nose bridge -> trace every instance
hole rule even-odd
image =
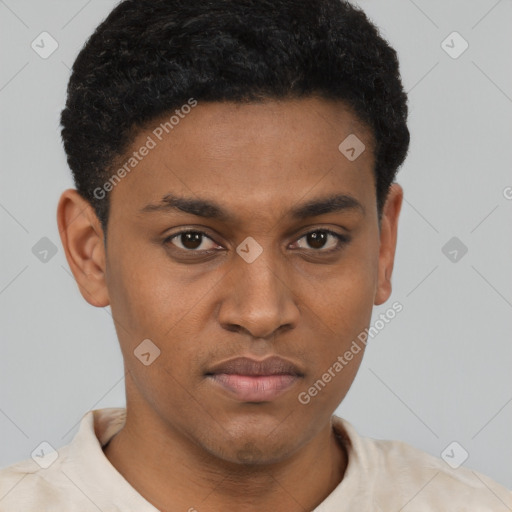
[[[229,294],[225,299],[221,312],[220,319],[223,324],[235,324],[244,328],[256,337],[264,337],[269,336],[282,325],[296,323],[298,311],[293,298],[293,290],[289,281],[289,274],[286,270],[286,262],[281,262],[278,254],[268,246],[264,248],[252,240],[247,240],[247,245],[243,242],[237,249],[237,253],[230,276],[232,283]]]

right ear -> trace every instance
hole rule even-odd
[[[104,243],[104,235],[101,224],[90,203],[86,200],[74,189],[67,189],[61,195],[57,209],[57,221],[61,240],[69,266],[73,274],[82,295],[87,302],[96,307],[104,307],[110,304],[106,282],[106,257]]]

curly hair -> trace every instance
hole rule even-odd
[[[138,133],[154,119],[183,105],[192,97],[199,101],[255,102],[270,99],[300,98],[314,95],[327,99],[343,101],[370,130],[374,139],[374,172],[379,219],[392,182],[408,151],[407,98],[402,86],[397,55],[363,11],[341,0],[125,0],[119,3],[88,39],[75,60],[68,85],[66,105],[61,114],[62,140],[77,191],[92,205],[105,231],[108,221],[109,201],[97,198],[93,192],[108,180],[115,161],[126,152]]]

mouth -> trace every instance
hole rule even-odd
[[[205,375],[214,385],[232,397],[245,402],[266,402],[275,399],[293,387],[305,375],[298,367],[289,361],[278,356],[274,356],[261,361],[245,357],[238,357],[219,364],[210,369]]]

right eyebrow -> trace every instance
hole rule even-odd
[[[235,217],[235,215],[226,210],[220,205],[214,201],[201,198],[197,199],[177,196],[173,194],[165,194],[159,203],[148,204],[139,211],[143,213],[152,212],[171,212],[175,211],[182,212],[200,217],[217,219],[225,222],[232,221]],[[292,209],[289,214],[293,219],[300,220],[336,212],[351,211],[360,211],[364,216],[366,212],[362,203],[352,196],[347,194],[336,194],[313,199]]]

